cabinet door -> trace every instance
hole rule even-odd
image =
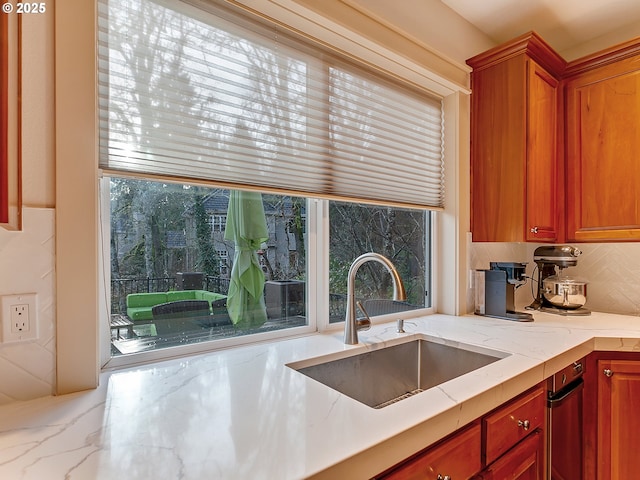
[[[527,241],[554,242],[558,237],[558,217],[557,184],[559,173],[557,157],[558,115],[558,81],[532,60],[528,60],[527,108],[528,112],[527,137],[526,196],[526,218],[525,235]]]
[[[640,361],[635,360],[601,360],[597,361],[598,385],[597,453],[597,480],[611,480],[636,478],[640,469],[640,457],[637,452],[640,444],[640,417],[637,410],[637,400],[640,396]]]
[[[543,480],[545,476],[544,453],[544,440],[542,430],[537,430],[515,446],[482,472],[481,476],[482,480]]]
[[[570,241],[640,240],[640,163],[638,157],[640,150],[640,75],[637,57],[633,57],[579,75],[566,82],[567,170],[567,236]]]
[[[510,242],[524,240],[525,186],[526,82],[526,56],[519,55],[486,68],[475,70],[472,74],[471,125],[471,225],[473,242],[495,241]]]
[[[471,150],[471,224],[473,241],[497,241],[506,242],[521,241],[554,242],[558,239],[557,170],[558,81],[527,55],[519,55],[480,69],[472,73]]]
[[[457,480],[469,479],[480,471],[481,467],[480,453],[481,449],[481,435],[479,422],[459,433],[455,434],[441,443],[427,450],[401,465],[385,475],[377,477],[386,480],[437,479],[448,477]]]

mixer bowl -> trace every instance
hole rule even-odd
[[[543,293],[544,297],[549,303],[558,308],[570,310],[574,310],[583,307],[586,302],[587,288],[587,282],[582,279],[564,276],[553,275],[548,277],[543,280]]]

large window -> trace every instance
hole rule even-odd
[[[303,198],[244,192],[249,198],[239,196],[239,192],[226,189],[118,178],[110,178],[110,226],[112,353],[116,355],[291,328],[307,325],[305,290],[307,272],[305,231],[306,219],[306,202]],[[211,229],[210,218],[225,218],[225,228]],[[251,299],[252,287],[259,291]],[[294,232],[296,241],[292,243],[290,232]]]
[[[430,307],[430,210],[444,207],[442,100],[364,64],[358,64],[268,24],[259,23],[230,9],[226,2],[207,2],[205,11],[178,0],[101,0],[99,4],[100,45],[100,165],[109,183],[110,259],[112,353],[116,355],[270,332],[311,331],[344,319],[347,270],[356,257],[370,250],[387,256],[399,269],[409,296],[406,309]],[[372,301],[371,315],[386,313],[391,278],[380,266],[368,265],[359,272],[357,297]],[[250,238],[237,233],[244,228],[254,233]],[[319,221],[326,210],[330,221]]]
[[[330,202],[330,257],[329,261],[330,313],[330,322],[343,321],[345,317],[347,284],[347,276],[351,262],[361,254],[367,252],[380,253],[391,260],[399,272],[407,293],[407,310],[431,306],[431,298],[429,294],[430,250],[430,230],[429,213],[425,211],[400,209],[391,207],[379,207],[341,202]],[[368,263],[359,270],[356,279],[356,298],[361,300],[368,314],[372,316],[394,312],[399,307],[387,301],[392,299],[393,287],[390,275],[382,265],[375,263]]]

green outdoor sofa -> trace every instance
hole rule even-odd
[[[143,293],[127,294],[127,314],[132,321],[137,322],[153,320],[152,310],[154,306],[165,303],[186,300],[207,300],[211,309],[212,304],[218,309],[227,296],[221,294],[202,290],[181,290],[179,291]],[[212,310],[212,314],[217,313]]]

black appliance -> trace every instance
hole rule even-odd
[[[535,249],[533,259],[537,266],[537,293],[533,303],[525,308],[532,310],[538,310],[561,315],[590,315],[590,311],[585,308],[560,308],[556,305],[552,304],[545,296],[545,279],[556,278],[556,274],[561,279],[563,270],[568,267],[573,267],[577,265],[577,257],[583,253],[578,248],[568,245],[545,245]]]
[[[583,426],[582,422],[583,406],[583,388],[584,358],[566,367],[548,380],[548,398],[547,402],[548,426],[547,448],[549,469],[548,474],[548,480],[576,480],[582,478],[583,468]]]
[[[475,314],[497,318],[518,321],[533,321],[533,314],[515,311],[515,290],[526,283],[526,263],[512,262],[490,262],[490,270],[475,270]]]

